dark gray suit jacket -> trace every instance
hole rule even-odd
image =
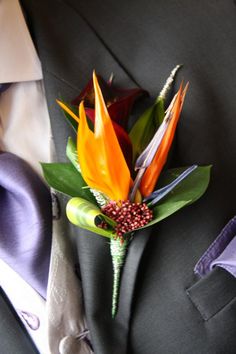
[[[235,196],[236,172],[236,98],[236,6],[233,0],[190,1],[184,0],[119,0],[94,1],[90,0],[21,0],[29,20],[29,26],[43,65],[46,93],[59,161],[65,160],[65,145],[69,132],[54,99],[61,96],[68,101],[77,95],[91,76],[93,69],[107,78],[111,72],[115,73],[116,81],[124,87],[140,86],[148,90],[153,98],[157,95],[170,71],[176,64],[183,63],[184,67],[178,77],[178,82],[183,78],[191,83],[178,129],[170,166],[184,166],[194,164],[214,164],[210,186],[206,194],[195,204],[179,212],[151,229],[137,233],[130,246],[122,277],[119,312],[115,320],[111,320],[112,269],[109,247],[102,237],[70,227],[70,232],[74,234],[77,254],[80,266],[86,313],[93,343],[96,354],[232,354],[236,352],[236,280],[225,271],[217,269],[200,281],[193,273],[194,265],[225,224],[236,212]]]

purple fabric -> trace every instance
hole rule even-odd
[[[9,83],[3,83],[5,84],[0,84],[0,93],[1,93],[8,89],[8,86],[9,88],[11,84]]]
[[[42,296],[46,299],[46,292],[48,276],[51,246],[52,220],[51,201],[50,192],[41,180],[26,162],[12,154],[4,152],[0,154],[0,258],[10,266]]]
[[[236,277],[236,235],[233,239],[221,254],[221,255],[212,262],[210,268],[212,269],[216,266],[222,267],[223,268],[229,272],[235,277]]]
[[[213,266],[220,266],[231,272],[236,277],[236,216],[232,219],[231,219],[218,236],[199,260],[194,269],[194,272],[201,277],[205,275],[212,270]]]

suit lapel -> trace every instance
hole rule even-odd
[[[77,11],[60,1],[47,1],[33,2],[29,0],[22,0],[25,8],[29,15],[31,28],[43,67],[46,93],[57,157],[59,161],[65,160],[65,147],[68,136],[73,134],[69,129],[66,122],[62,118],[62,114],[55,102],[56,98],[61,97],[65,100],[69,101],[74,98],[89,79],[94,68],[105,77],[109,77],[112,71],[125,86],[137,86],[115,59],[103,43]],[[131,242],[122,275],[119,309],[116,319],[112,321],[111,314],[112,282],[112,265],[108,242],[104,238],[76,228],[69,230],[75,243],[80,264],[86,314],[96,354],[126,353],[129,328],[130,312],[134,287],[139,263],[148,238],[147,232],[143,231]],[[61,201],[64,209],[66,201],[62,196]]]

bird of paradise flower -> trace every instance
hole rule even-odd
[[[162,187],[154,191],[155,186],[167,159],[168,153],[172,144],[188,86],[181,85],[166,111],[160,110],[158,118],[160,123],[157,131],[152,134],[149,142],[141,153],[139,153],[142,137],[139,129],[152,118],[154,110],[159,105],[163,106],[166,95],[178,68],[177,67],[172,71],[171,75],[152,108],[142,115],[132,129],[129,135],[134,147],[134,153],[137,157],[132,171],[128,165],[120,146],[119,140],[102,94],[95,71],[93,75],[93,81],[95,101],[95,115],[92,127],[88,122],[83,100],[79,105],[78,114],[62,101],[57,102],[67,114],[75,120],[78,125],[77,132],[77,148],[70,138],[67,147],[67,154],[74,167],[70,167],[72,176],[70,181],[76,184],[80,175],[80,191],[68,193],[68,188],[64,186],[65,180],[57,181],[57,170],[64,171],[68,166],[57,164],[42,164],[45,178],[52,187],[73,197],[69,200],[66,210],[69,220],[75,225],[110,238],[110,248],[114,272],[112,306],[112,318],[116,315],[118,307],[119,286],[121,277],[122,267],[124,263],[128,245],[136,230],[152,225],[170,215],[174,212],[198,199],[206,190],[209,180],[210,166],[202,167],[194,165],[186,169],[176,169],[167,174],[162,183]],[[136,137],[139,143],[135,145]]]

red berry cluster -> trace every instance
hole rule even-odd
[[[124,234],[144,226],[152,220],[153,216],[153,212],[148,207],[145,203],[133,203],[129,201],[125,201],[117,202],[111,201],[102,208],[102,212],[107,216],[117,222],[117,225],[115,229],[116,234],[119,238],[123,238]]]

